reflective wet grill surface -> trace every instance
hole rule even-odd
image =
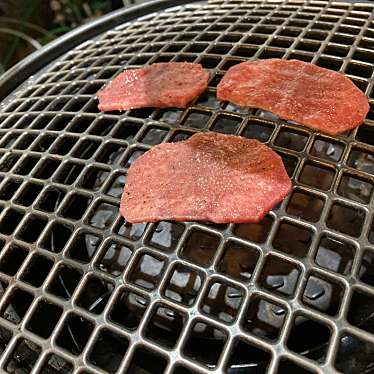
[[[374,271],[373,180],[374,170],[373,111],[359,129],[333,138],[283,120],[259,109],[242,109],[215,99],[215,87],[228,67],[251,58],[295,58],[345,73],[371,98],[373,94],[374,25],[372,4],[317,1],[302,2],[215,0],[160,12],[112,30],[61,57],[0,106],[0,335],[1,371],[11,373],[201,373],[205,372],[252,373],[374,373]],[[155,143],[184,140],[196,132],[210,130],[257,138],[279,152],[293,181],[293,192],[260,223],[227,225],[163,222],[130,226],[119,216],[119,201],[129,165]],[[144,109],[99,114],[95,92],[124,68],[165,61],[198,62],[213,72],[209,88],[186,109]]]

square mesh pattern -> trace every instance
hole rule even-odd
[[[211,0],[207,3],[172,8],[117,27],[63,55],[0,106],[0,371],[6,373],[206,373],[213,372],[241,373],[361,373],[371,369],[374,352],[374,220],[372,212],[374,164],[374,113],[371,109],[363,126],[334,138],[280,119],[265,110],[242,108],[215,99],[217,84],[230,67],[248,59],[269,58],[299,59],[346,74],[368,97],[373,107],[374,39],[373,4],[322,1]],[[131,225],[118,215],[120,198],[129,165],[152,146],[164,142],[177,142],[205,129],[257,139],[274,149],[282,158],[294,187],[290,195],[258,224],[225,225],[165,222]],[[125,68],[166,61],[196,61],[212,72],[208,89],[185,109],[144,109],[99,113],[95,93]]]

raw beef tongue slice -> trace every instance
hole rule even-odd
[[[129,169],[125,188],[121,200],[120,212],[129,223],[152,222],[162,220],[189,221],[211,221],[217,223],[240,222],[257,222],[290,192],[291,183],[281,159],[273,150],[256,140],[230,135],[225,135],[211,132],[195,134],[187,140],[174,143],[165,143],[155,146],[136,160]]]
[[[246,106],[258,108],[273,112],[283,119],[295,121],[306,126],[328,134],[338,134],[354,128],[362,124],[369,110],[369,105],[366,97],[348,78],[341,74],[312,64],[296,60],[269,59],[244,62],[230,68],[217,86],[217,97],[221,100],[229,101],[240,106]]]
[[[169,63],[156,63],[140,69],[134,69],[126,70],[115,78],[103,89],[97,93],[99,101],[98,108],[102,111],[124,110],[137,108],[150,107],[156,107],[160,108],[171,107],[176,107],[180,108],[184,107],[196,97],[202,93],[207,87],[209,78],[209,72],[203,69],[200,64],[171,62]]]

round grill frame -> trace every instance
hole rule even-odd
[[[267,373],[277,373],[284,358],[312,372],[335,373],[341,338],[352,335],[372,348],[374,343],[373,333],[357,326],[349,315],[351,299],[358,292],[374,298],[373,286],[362,281],[360,271],[365,253],[373,249],[371,234],[373,201],[371,191],[366,203],[341,195],[340,188],[346,175],[362,180],[372,187],[374,183],[370,167],[360,164],[360,156],[370,164],[374,148],[365,132],[370,133],[373,123],[370,113],[363,127],[335,137],[330,137],[273,117],[268,113],[254,109],[244,110],[213,101],[214,89],[218,79],[230,65],[251,58],[299,58],[347,73],[368,95],[372,105],[373,69],[368,61],[374,53],[368,46],[374,46],[373,5],[322,1],[291,2],[267,1],[212,0],[207,4],[188,5],[149,15],[134,22],[124,23],[140,11],[146,14],[177,3],[169,1],[120,12],[106,18],[96,30],[91,26],[57,42],[39,56],[31,57],[7,74],[0,88],[0,96],[5,97],[33,71],[37,71],[46,64],[46,55],[51,49],[50,60],[65,51],[58,48],[69,40],[76,45],[100,33],[94,41],[87,41],[60,57],[45,70],[26,82],[0,106],[0,174],[2,178],[0,193],[4,195],[9,181],[22,183],[1,203],[0,234],[4,247],[0,253],[0,276],[5,288],[0,304],[0,325],[12,334],[0,360],[1,369],[5,370],[25,338],[40,347],[30,370],[34,373],[45,371],[46,360],[52,352],[74,364],[74,372],[102,373],[90,358],[97,339],[108,330],[129,344],[117,372],[126,372],[140,348],[153,351],[166,362],[165,373],[172,373],[179,364],[198,372],[220,372],[224,370],[240,340],[250,348],[271,354]],[[109,195],[117,177],[125,174],[127,161],[134,150],[148,150],[155,141],[172,141],[178,133],[191,134],[196,131],[217,130],[243,134],[252,125],[270,129],[266,143],[281,154],[292,168],[293,193],[268,216],[272,222],[264,241],[260,243],[235,235],[237,225],[207,225],[195,222],[185,223],[173,250],[162,250],[149,241],[159,224],[148,224],[140,236],[133,239],[118,213],[119,197]],[[184,110],[140,110],[105,114],[97,112],[94,92],[126,66],[138,67],[151,62],[183,60],[198,62],[216,72],[207,92]],[[323,364],[299,355],[288,343],[295,319],[299,314],[330,329],[331,336]],[[254,295],[283,306],[286,313],[277,341],[271,342],[243,329],[243,322]],[[187,357],[186,346],[194,324],[199,321],[215,327],[227,336],[217,366],[210,367]],[[184,316],[185,322],[175,347],[171,350],[144,335],[159,302]],[[260,253],[250,281],[242,282],[223,273],[218,267],[230,238]],[[310,274],[338,285],[343,291],[337,314],[332,316],[304,303],[303,294]],[[202,285],[192,306],[184,306],[166,298],[164,293],[176,264],[185,266],[201,275]],[[203,311],[212,282],[229,284],[244,296],[231,324]],[[351,244],[354,251],[350,271],[346,274],[330,271],[314,261],[322,239],[325,235]],[[110,320],[110,313],[120,293],[125,288],[142,296],[148,303],[138,329],[131,331]],[[261,279],[270,258],[285,261],[300,272],[295,289],[290,297],[268,290]],[[189,235],[197,231],[213,235],[220,240],[209,265],[201,266],[182,252]],[[281,227],[285,222],[312,233],[306,254],[287,253],[273,245]],[[72,315],[85,318],[92,327],[80,354],[75,355],[61,347],[60,340]],[[121,275],[113,276],[97,267],[113,240],[132,249],[132,255]],[[61,308],[61,315],[47,339],[29,329],[37,309],[44,299]],[[153,290],[142,287],[133,276],[139,260],[147,255],[153,257],[156,265],[163,261],[162,273]],[[96,314],[89,311],[84,295],[93,276],[113,288],[103,310]],[[50,290],[62,266],[72,267],[82,274],[70,299],[64,300]],[[292,198],[296,191],[319,199],[324,203],[316,219],[289,212]],[[54,264],[39,287],[31,285],[25,276],[37,254],[49,258]],[[30,295],[30,304],[18,324],[6,318],[6,309],[16,300],[19,289]],[[76,244],[86,231],[101,238],[91,258],[80,261]],[[349,207],[344,213],[361,224],[348,233],[329,217],[334,206]],[[305,167],[310,164],[331,171],[331,182],[316,187],[310,179],[305,179]],[[317,141],[341,145],[341,156],[336,160],[313,155]],[[42,201],[52,186],[66,193],[51,211],[46,211]],[[109,172],[100,187],[87,187],[90,173],[95,168]],[[53,233],[58,224],[71,231],[64,245],[54,244]],[[92,222],[99,204],[107,204],[108,223]],[[17,258],[18,267],[13,274],[1,268],[8,258]],[[23,196],[34,188],[34,201]],[[85,198],[88,202],[87,209],[77,212]],[[116,24],[121,25],[102,35],[104,29],[112,28]],[[15,218],[19,212],[23,219]]]

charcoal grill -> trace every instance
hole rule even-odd
[[[0,247],[0,371],[10,373],[213,373],[374,373],[374,229],[372,219],[374,172],[373,110],[362,127],[335,137],[323,135],[258,109],[243,109],[215,100],[215,86],[229,67],[252,58],[295,58],[344,73],[373,100],[374,37],[373,4],[323,1],[214,0],[187,4],[163,1],[121,11],[78,30],[21,63],[3,77],[0,87]],[[225,225],[165,222],[130,225],[119,216],[119,201],[129,165],[155,143],[184,140],[195,132],[211,130],[259,139],[280,154],[293,181],[293,192],[259,224]],[[124,68],[169,61],[198,62],[213,72],[208,90],[185,109],[144,109],[99,114],[95,93]]]

